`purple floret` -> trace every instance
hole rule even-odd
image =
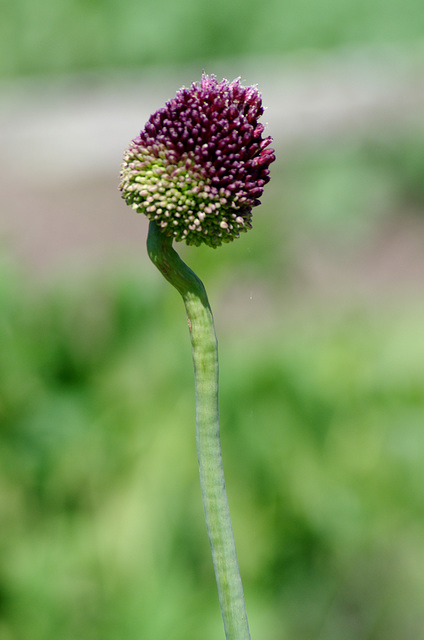
[[[225,80],[218,83],[215,77],[204,75],[201,82],[180,90],[175,97],[151,116],[138,137],[132,141],[125,155],[122,167],[120,188],[123,199],[137,211],[156,221],[164,233],[191,244],[199,245],[205,243],[213,247],[232,240],[251,227],[252,208],[258,205],[264,186],[269,180],[269,166],[275,159],[274,151],[268,148],[272,137],[262,138],[264,127],[258,120],[263,113],[261,96],[255,87],[242,87],[238,80],[229,83]]]

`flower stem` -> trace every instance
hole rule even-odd
[[[250,640],[250,636],[245,607],[244,598],[225,486],[220,443],[218,400],[218,366],[217,343],[212,315],[204,285],[194,272],[183,262],[172,247],[172,238],[162,234],[156,223],[150,222],[147,246],[149,257],[162,274],[180,293],[184,301],[191,338],[195,379],[196,401],[196,438],[201,488],[207,530],[210,543],[223,621],[227,640]]]

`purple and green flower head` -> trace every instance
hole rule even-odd
[[[201,82],[180,90],[174,98],[152,115],[138,137],[133,140],[125,154],[120,177],[120,189],[127,204],[156,223],[164,234],[193,245],[205,244],[215,247],[232,240],[251,227],[252,209],[259,204],[264,186],[269,180],[269,166],[275,158],[274,151],[269,148],[271,137],[263,137],[264,127],[259,120],[263,113],[261,96],[255,87],[243,87],[238,80],[218,82],[214,76],[203,75]]]

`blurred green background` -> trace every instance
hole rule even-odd
[[[421,0],[357,0],[354,4],[349,0],[321,0],[314,2],[307,0],[269,0],[262,6],[252,0],[224,0],[172,2],[161,0],[154,2],[132,0],[122,3],[117,0],[92,0],[88,2],[68,0],[34,2],[34,0],[21,0],[2,4],[0,59],[2,72],[7,75],[71,71],[104,68],[108,69],[156,63],[182,62],[240,55],[280,54],[307,49],[329,50],[340,46],[364,44],[423,43],[424,19]]]
[[[129,138],[118,139],[116,160],[99,161],[114,126],[106,119],[95,149],[100,166],[87,164],[81,176],[68,157],[81,124],[60,114],[89,112],[93,92],[109,86],[98,120],[119,101],[127,108],[126,77],[156,109],[163,99],[147,90],[158,77],[166,99],[179,88],[176,77],[241,66],[254,83],[269,77],[269,134],[274,135],[278,158],[252,230],[235,243],[216,250],[180,248],[182,255],[204,280],[214,310],[220,349],[222,442],[227,484],[252,636],[272,640],[422,640],[424,636],[424,338],[424,168],[422,111],[413,112],[423,93],[424,14],[421,0],[284,2],[148,2],[19,0],[1,4],[0,44],[2,167],[0,298],[0,640],[211,640],[223,634],[199,490],[194,434],[194,390],[189,338],[181,301],[145,258],[145,221],[126,210],[116,191],[121,154]],[[363,111],[332,129],[343,87],[336,83],[351,74],[367,98],[384,78],[388,85],[368,122]],[[311,70],[311,90],[305,92],[299,113],[320,126],[310,135],[278,128],[292,95],[280,82],[280,70],[287,69],[293,86]],[[331,77],[320,110],[313,100],[316,62]],[[55,122],[53,160],[70,178],[53,173],[43,129]],[[27,133],[34,116],[39,136]],[[343,67],[347,51],[354,51],[353,62]],[[80,158],[91,149],[89,136]]]

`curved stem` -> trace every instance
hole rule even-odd
[[[245,604],[225,486],[220,443],[218,400],[218,368],[217,343],[212,315],[204,285],[196,275],[179,257],[172,247],[172,238],[165,236],[154,222],[150,222],[147,245],[149,257],[162,274],[182,295],[186,310],[191,339],[195,378],[196,400],[196,438],[201,487],[206,524],[210,543],[223,621],[227,640],[250,640]]]

